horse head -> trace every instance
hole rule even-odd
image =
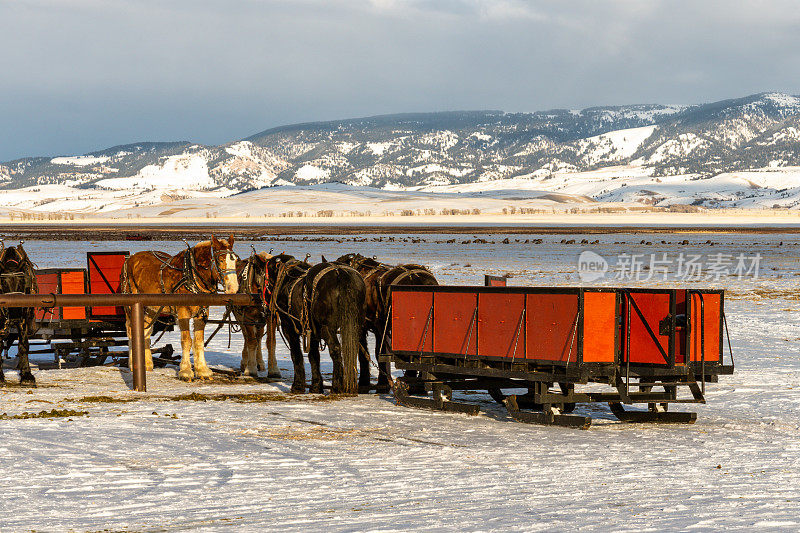
[[[262,297],[267,293],[268,280],[267,271],[267,266],[269,261],[273,256],[265,252],[258,253],[254,253],[250,259],[250,286],[249,290],[255,290],[262,291]]]
[[[236,267],[238,257],[233,251],[234,237],[232,233],[228,239],[218,239],[212,235],[210,251],[211,255],[210,259],[210,263],[214,279],[218,283],[222,283],[224,288],[224,293],[231,294],[238,292],[239,285]]]

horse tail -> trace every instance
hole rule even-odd
[[[363,282],[360,278],[356,279],[352,272],[348,269],[337,269],[337,273],[340,279],[339,320],[341,331],[341,342],[343,369],[343,392],[347,394],[358,394],[358,372],[357,368],[362,329],[364,325],[364,292]]]

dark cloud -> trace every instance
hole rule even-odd
[[[638,1],[406,0],[243,0],[239,1],[181,0],[7,0],[0,3],[0,160],[29,155],[78,153],[136,140],[191,140],[208,144],[230,141],[279,124],[397,112],[454,109],[499,109],[517,111],[627,103],[696,103],[769,90],[800,93],[800,12],[793,1],[758,2]]]

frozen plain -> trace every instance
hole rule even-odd
[[[55,409],[88,411],[87,417],[0,420],[0,494],[4,494],[0,530],[75,531],[268,530],[283,531],[534,530],[797,530],[800,526],[800,297],[797,292],[800,269],[800,236],[695,234],[671,235],[481,235],[496,244],[460,243],[474,237],[461,235],[419,235],[424,242],[354,242],[344,235],[327,242],[257,242],[256,248],[331,258],[355,250],[389,262],[418,261],[430,265],[442,283],[481,284],[483,274],[513,274],[512,285],[578,285],[577,255],[587,248],[612,259],[621,253],[759,253],[763,256],[759,280],[727,278],[709,282],[643,281],[626,284],[658,286],[699,285],[728,288],[726,304],[737,372],[708,387],[708,405],[694,406],[699,416],[695,425],[636,425],[619,423],[604,406],[593,408],[594,425],[587,431],[516,424],[485,394],[469,396],[483,407],[479,417],[429,412],[395,406],[391,396],[366,395],[333,401],[286,394],[291,368],[285,346],[277,344],[285,383],[180,383],[171,369],[158,369],[148,377],[148,393],[132,393],[129,373],[111,368],[35,372],[40,388],[30,390],[12,386],[0,389],[0,413],[15,414]],[[85,250],[161,249],[177,253],[181,243],[78,242],[31,242],[25,247],[40,267],[83,266]],[[215,338],[206,355],[214,366],[238,368],[241,340],[235,333],[230,348],[225,330]],[[561,239],[600,240],[595,245],[565,245]],[[127,402],[97,403],[90,396],[106,396]],[[249,242],[236,244],[241,255],[249,254]],[[543,244],[514,242],[541,237]],[[6,371],[9,382],[16,382],[16,372]],[[608,278],[596,284],[620,285]]]

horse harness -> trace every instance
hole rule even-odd
[[[379,284],[384,285],[384,278],[393,271],[400,270],[403,272],[388,284],[390,290],[392,285],[398,285],[402,280],[414,275],[423,274],[428,274],[432,275],[430,271],[425,267],[421,265],[409,264],[407,265],[399,265],[384,273],[379,279]]]
[[[6,259],[7,251],[14,248],[7,248],[3,247],[0,251],[0,260],[5,270],[9,263],[13,262],[13,266],[16,270],[12,272],[3,271],[0,275],[0,293],[7,294],[33,294],[38,292],[38,286],[34,272],[34,263],[25,255],[21,255],[17,252],[18,258],[14,259]],[[20,327],[22,322],[26,320],[24,316],[17,318],[11,318],[11,313],[10,308],[4,307],[0,309],[0,338],[5,337],[9,332],[13,323],[17,323],[17,327]],[[21,291],[6,290],[6,284],[10,290],[11,288],[10,284],[8,280],[20,278],[23,280]]]
[[[430,271],[422,265],[412,264],[393,266],[384,263],[376,262],[376,265],[372,267],[365,273],[361,275],[365,281],[382,270],[385,270],[376,280],[378,287],[379,305],[385,309],[385,301],[388,297],[393,285],[397,285],[403,280],[411,276],[421,274],[427,274],[432,275]],[[357,269],[367,267],[364,260],[360,261],[355,257],[351,257],[351,264]],[[401,273],[387,284],[386,277],[400,269]],[[385,297],[382,289],[386,287],[386,292]]]
[[[264,278],[261,283],[257,283],[255,288],[257,293],[261,296],[261,305],[259,311],[261,316],[264,317],[264,324],[269,317],[268,313],[269,305],[268,297],[271,301],[272,294],[269,288],[268,277],[265,269]],[[248,259],[242,274],[238,292],[249,294],[252,292],[252,284],[255,280],[253,277],[253,254]],[[263,322],[246,322],[243,313],[243,309],[256,307],[255,305],[245,306],[234,306],[229,304],[225,314],[232,312],[240,324],[247,325],[261,325]]]
[[[311,322],[309,318],[311,308],[316,299],[317,293],[317,286],[324,276],[333,271],[340,270],[348,270],[359,275],[358,271],[346,265],[330,264],[317,272],[311,282],[311,288],[309,292],[307,283],[300,283],[306,281],[308,271],[311,267],[304,262],[294,259],[281,264],[271,296],[269,310],[273,317],[279,313],[290,318],[295,333],[301,336],[304,344],[303,350],[307,352],[310,344],[310,337],[313,332]],[[281,309],[277,302],[277,296],[282,287],[289,269],[304,269],[291,284],[287,292],[287,309]],[[300,318],[290,312],[293,295],[299,284],[302,288]]]
[[[182,269],[173,266],[170,261],[166,261],[164,257],[159,257],[158,252],[151,252],[161,263],[159,277],[161,292],[166,293],[164,282],[164,270],[168,268],[175,270],[180,270],[182,275],[177,284],[172,287],[171,292],[177,292],[180,288],[185,287],[190,292],[195,294],[216,292],[217,287],[209,287],[203,278],[197,274],[198,269],[194,253],[192,248],[188,247],[184,254],[184,264]],[[220,271],[216,258],[221,254],[236,256],[232,250],[224,250],[218,251],[214,250],[212,244],[211,249],[210,271],[216,276],[217,285],[223,281],[223,276],[231,272],[231,268]]]
[[[165,252],[149,250],[150,254],[161,263],[159,270],[159,285],[162,294],[175,294],[179,289],[184,288],[193,294],[214,293],[226,274],[230,273],[231,269],[219,269],[217,262],[218,257],[223,254],[236,256],[232,250],[216,250],[211,246],[210,270],[216,277],[217,286],[209,288],[208,284],[197,274],[198,269],[194,253],[194,247],[189,247],[187,243],[187,248],[184,252],[182,269],[171,263],[175,256],[171,256]],[[181,272],[181,279],[167,291],[164,280],[164,272],[167,268]],[[142,292],[135,278],[128,275],[128,259],[123,263],[123,270],[126,279],[133,283],[138,292]],[[155,314],[151,323],[155,321],[164,309],[168,307],[171,314],[176,314],[172,306],[161,306]],[[207,317],[207,307],[199,307],[199,311],[190,318]],[[235,272],[235,268],[231,270]]]

